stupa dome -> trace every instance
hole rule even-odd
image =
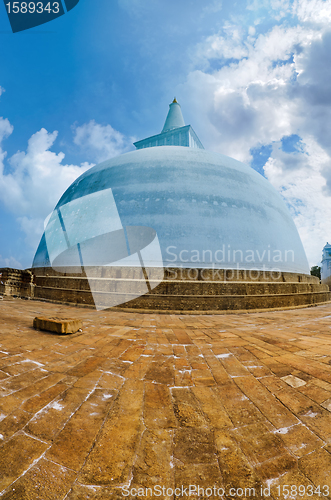
[[[250,269],[279,270],[283,272],[309,273],[308,262],[298,233],[289,211],[280,195],[267,180],[253,169],[238,161],[220,154],[206,151],[190,125],[185,126],[179,105],[176,100],[171,105],[162,133],[135,143],[137,150],[106,161],[88,170],[71,185],[60,199],[55,210],[60,211],[71,202],[81,199],[84,207],[88,196],[93,195],[93,207],[84,212],[84,217],[78,215],[73,223],[71,245],[95,236],[125,227],[135,226],[152,228],[156,232],[162,255],[161,260],[150,253],[145,266],[183,267],[188,268]],[[115,226],[111,228],[108,220],[101,215],[105,210],[103,193],[110,189],[116,207]],[[45,267],[51,265],[44,234],[33,262],[33,267]],[[95,224],[99,226],[97,232],[88,233]],[[131,265],[130,259],[123,264]]]
[[[223,155],[206,151],[192,127],[185,124],[179,103],[175,99],[170,105],[162,133],[135,142],[136,150],[108,160],[86,171],[66,190],[46,222],[44,232],[33,262],[34,297],[45,300],[94,306],[98,310],[116,307],[125,310],[217,313],[228,309],[245,310],[299,306],[327,302],[331,297],[327,284],[320,284],[317,277],[309,275],[308,263],[297,229],[281,196],[264,177],[248,166]]]

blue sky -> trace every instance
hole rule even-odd
[[[51,211],[62,193],[75,178],[95,163],[132,149],[132,142],[161,131],[170,101],[176,96],[181,105],[185,121],[192,125],[206,148],[226,154],[249,164],[267,178],[284,197],[292,213],[311,265],[319,263],[322,248],[331,235],[331,143],[330,139],[331,97],[331,0],[244,0],[240,1],[198,0],[80,0],[79,4],[67,14],[47,24],[19,33],[11,33],[4,5],[0,5],[0,249],[0,266],[29,268],[42,232],[44,219]]]

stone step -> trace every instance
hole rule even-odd
[[[149,282],[152,289],[152,294],[173,295],[221,295],[225,294],[232,295],[243,295],[291,293],[329,291],[328,285],[310,283],[258,282],[221,282],[217,281],[211,282],[182,280],[164,281],[155,288],[153,287],[158,283],[151,280]],[[92,278],[87,279],[74,277],[36,277],[35,280],[37,287],[48,288],[53,288],[60,290],[89,291],[91,282],[92,289],[102,292],[131,294],[129,293],[142,294],[146,294],[146,283],[145,279],[138,280],[122,279]]]
[[[35,287],[35,298],[57,302],[92,306],[96,303],[101,308],[115,306],[122,309],[143,310],[203,311],[235,309],[234,310],[277,308],[315,304],[331,300],[331,293],[328,286],[320,284],[318,278],[312,276],[292,273],[280,273],[274,281],[271,273],[256,272],[255,279],[252,273],[245,282],[245,271],[220,270],[215,280],[215,270],[173,269],[183,279],[174,279],[168,268],[165,272],[165,278],[160,284],[160,269],[147,269],[149,277],[154,276],[155,280],[149,278],[148,289],[143,271],[136,268],[88,268],[88,278],[81,274],[60,274],[48,269],[37,270],[34,277]],[[224,280],[219,279],[223,276]],[[234,280],[235,275],[238,279]]]
[[[319,283],[319,279],[314,276],[296,273],[247,270],[200,269],[180,268],[148,268],[148,272],[149,276],[159,278],[161,272],[162,279],[165,281],[172,281],[177,280],[182,281],[215,282],[213,281],[227,282],[231,281],[238,282],[287,282],[296,283],[300,282],[311,283]],[[144,279],[144,274],[141,268],[127,267],[113,267],[109,266],[97,267],[86,268],[87,274],[92,277],[96,277],[112,279]],[[51,268],[33,268],[31,270],[37,279],[42,277],[75,278],[73,277],[82,278],[81,274],[71,272],[69,267],[67,273],[59,273]]]
[[[94,292],[94,297],[100,307],[108,306],[110,297],[116,297],[116,303],[121,304],[121,308],[161,310],[217,310],[236,309],[234,310],[285,307],[303,305],[307,305],[331,301],[331,292],[323,290],[320,291],[272,294],[268,293],[242,294],[229,294],[201,295],[187,294],[169,295],[152,293],[148,293],[137,298],[133,293],[120,293]],[[91,292],[86,290],[80,290],[60,289],[48,287],[40,288],[36,286],[35,293],[35,297],[52,301],[89,305],[94,306],[94,301]]]
[[[231,295],[209,296],[154,296],[147,294],[129,302],[124,303],[119,307],[124,310],[128,308],[132,309],[180,311],[207,311],[230,310],[242,310],[293,307],[306,305],[319,304],[324,302],[331,301],[331,292],[315,292],[311,293],[282,294],[270,295]],[[102,300],[98,296],[98,302],[101,306]]]

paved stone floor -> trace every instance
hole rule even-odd
[[[208,316],[127,313],[93,310],[15,299],[4,299],[0,304],[0,500],[90,500],[129,498],[170,498],[208,498],[327,498],[331,489],[331,304],[311,308],[261,313]],[[67,336],[32,330],[32,320],[38,315],[78,318],[83,320],[83,331]]]

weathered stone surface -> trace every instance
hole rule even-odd
[[[82,470],[79,477],[79,481],[83,484],[107,485],[127,483],[136,453],[136,448],[141,436],[142,428],[141,420],[143,405],[143,383],[139,381],[130,381],[125,383],[112,411],[111,411],[99,437]]]
[[[7,491],[2,497],[3,500],[57,500],[64,497],[69,490],[72,483],[75,477],[75,473],[47,460],[41,458],[39,462],[29,470],[25,475],[20,477],[13,485],[9,487]]]
[[[77,331],[82,329],[83,325],[81,320],[77,319],[68,319],[54,318],[36,317],[33,321],[33,327],[36,329],[67,335],[67,334],[76,333]]]
[[[200,408],[194,395],[190,389],[186,388],[174,388],[172,391],[173,403],[174,411],[175,415],[178,420],[180,426],[185,427],[208,427],[207,421],[202,412]]]
[[[82,403],[89,393],[88,389],[73,388],[69,388],[59,397],[55,399],[34,416],[27,426],[27,431],[40,439],[47,441],[52,441],[72,414]]]
[[[260,492],[262,483],[261,481],[243,453],[236,443],[229,435],[223,431],[217,431],[215,434],[215,442],[217,451],[219,466],[222,474],[223,482],[226,488],[226,492],[228,495],[230,488],[238,489],[236,488],[254,488],[254,498],[263,498]]]
[[[175,431],[174,440],[174,457],[178,460],[185,464],[203,464],[216,462],[216,451],[213,434],[211,430],[187,428],[182,428]]]
[[[80,470],[92,446],[110,407],[113,404],[116,393],[108,391],[97,389],[82,405],[68,421],[65,426],[56,438],[53,444],[45,456],[55,462],[76,471]]]
[[[311,453],[313,451],[320,448],[324,445],[324,442],[320,439],[311,431],[304,425],[299,424],[286,428],[277,430],[279,436],[294,456],[298,457],[298,458]]]
[[[276,486],[328,484],[331,465],[331,385],[328,381],[331,371],[330,305],[303,310],[243,315],[204,316],[139,314],[105,311],[101,314],[85,309],[80,310],[81,319],[88,328],[76,336],[60,336],[37,330],[31,335],[31,322],[36,315],[70,317],[78,311],[66,306],[26,301],[17,306],[17,300],[6,298],[1,305],[0,320],[0,494],[6,500],[89,500],[124,499],[122,487],[149,488],[158,483],[170,489],[192,486],[225,488],[224,499],[246,498],[252,500],[251,489],[255,490],[254,499],[262,498],[261,488],[271,487],[271,498],[281,500]],[[306,384],[293,387],[280,378],[289,375],[301,380]],[[296,498],[327,498],[315,493]],[[141,500],[149,497],[140,493],[127,496]],[[229,488],[243,488],[236,497]],[[201,498],[215,498],[207,492],[199,494]],[[161,494],[161,500],[176,500],[171,496]]]
[[[152,429],[162,428],[167,429],[176,428],[178,424],[176,420],[172,403],[170,390],[167,386],[159,384],[154,384],[151,382],[145,382],[145,389],[144,414],[143,416],[146,427]]]
[[[118,267],[114,276],[114,269],[102,269],[103,279],[98,281],[99,292],[102,292],[101,301],[108,293],[120,295],[118,301],[122,309],[141,310],[166,310],[200,312],[198,311],[242,310],[290,307],[320,303],[331,300],[331,293],[326,285],[321,285],[312,276],[292,273],[283,273],[275,279],[274,275],[267,271],[255,272],[255,280],[246,272],[242,270],[218,270],[216,273],[207,269],[171,269],[177,278],[172,280],[173,274],[165,273],[164,281],[154,288],[151,293],[144,294],[132,301],[127,293],[131,290],[145,290],[145,282],[138,269]],[[36,286],[34,290],[35,297],[55,301],[77,304],[94,305],[87,278],[76,274],[68,275],[61,275],[49,268],[33,269]],[[178,336],[179,343],[188,343],[183,340],[185,335]]]
[[[0,491],[4,490],[8,486],[25,472],[33,463],[36,459],[40,458],[47,448],[47,444],[31,437],[26,435],[17,435],[4,443],[0,448]]]
[[[137,451],[137,457],[133,469],[132,481],[130,487],[135,488],[152,488],[156,485],[162,485],[168,488],[173,488],[174,484],[172,466],[172,434],[170,430],[156,429],[158,430],[146,431],[143,433],[142,438]]]
[[[3,439],[10,437],[25,426],[28,421],[32,418],[33,414],[25,411],[20,408],[14,411],[0,422],[0,434]]]

